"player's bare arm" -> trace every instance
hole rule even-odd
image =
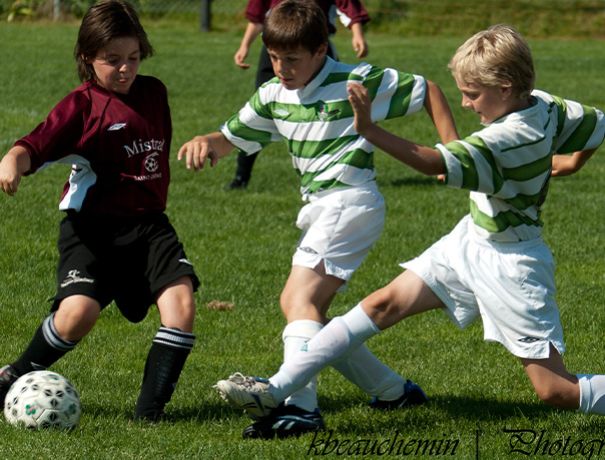
[[[366,42],[363,30],[363,25],[360,23],[351,24],[350,28],[352,35],[352,47],[356,54],[356,58],[363,58],[367,56],[369,52],[368,44]]]
[[[455,124],[452,113],[446,98],[439,86],[432,81],[426,80],[427,87],[424,105],[425,109],[429,115],[435,126],[443,143],[447,143],[451,141],[459,139],[459,136]]]
[[[583,167],[593,154],[596,149],[589,149],[591,150],[577,151],[570,155],[558,154],[553,155],[552,162],[552,176],[565,176],[573,174]]]
[[[239,48],[234,55],[234,63],[239,67],[243,69],[247,69],[251,66],[247,63],[245,61],[248,56],[249,50],[252,44],[256,38],[262,31],[263,25],[255,23],[249,22],[247,26]]]
[[[437,150],[425,146],[419,145],[394,135],[376,125],[371,119],[371,104],[366,88],[359,84],[353,83],[348,85],[349,99],[354,111],[355,121],[355,129],[370,142],[398,160],[424,174],[429,175],[437,175],[446,173],[445,165],[441,155]]]
[[[11,196],[16,193],[22,177],[31,167],[31,162],[29,154],[25,148],[21,146],[15,146],[9,150],[0,163],[0,186],[1,190]]]
[[[225,156],[235,148],[221,133],[217,131],[207,135],[197,136],[187,142],[179,149],[177,157],[179,161],[184,158],[187,169],[193,169],[196,171],[203,169],[207,161],[210,161],[210,166],[215,166],[219,159]]]

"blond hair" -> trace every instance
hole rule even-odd
[[[455,79],[467,83],[473,83],[488,86],[511,87],[514,93],[521,98],[528,97],[534,87],[535,73],[530,49],[526,41],[513,27],[499,23],[475,34],[459,47],[449,63],[448,67]]]

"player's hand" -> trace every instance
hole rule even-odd
[[[208,161],[210,161],[210,166],[214,166],[218,161],[218,155],[214,150],[207,136],[197,136],[187,142],[179,149],[177,157],[179,161],[184,158],[187,169],[201,170]]]
[[[354,111],[354,127],[359,134],[362,134],[373,124],[371,118],[371,102],[366,88],[358,83],[349,83],[347,86],[349,96],[348,97]]]
[[[352,47],[356,54],[356,58],[363,58],[367,56],[369,52],[369,48],[366,40],[362,37],[353,36],[352,41]]]
[[[14,157],[6,155],[0,163],[0,189],[9,196],[13,196],[17,192],[22,175],[18,171],[17,163]]]
[[[243,69],[247,69],[250,68],[250,64],[246,63],[245,61],[248,55],[248,49],[244,47],[240,47],[237,51],[234,56],[234,63],[239,67]]]

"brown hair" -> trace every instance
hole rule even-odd
[[[123,37],[135,37],[139,42],[141,60],[153,55],[153,49],[141,24],[133,6],[124,0],[105,0],[92,5],[84,16],[80,27],[74,53],[77,64],[78,74],[81,81],[87,81],[95,78],[95,74],[91,64],[86,61],[95,57],[100,49],[104,48],[112,39]]]
[[[328,33],[327,20],[324,13],[314,0],[285,0],[270,10],[264,24],[262,38],[266,48],[289,50],[301,47],[314,54],[324,44],[328,44]]]
[[[454,77],[466,83],[476,83],[486,86],[508,86],[521,98],[528,97],[534,86],[535,80],[535,72],[530,48],[525,40],[513,27],[499,23],[475,34],[459,47],[448,66]]]

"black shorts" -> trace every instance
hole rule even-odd
[[[102,308],[114,301],[124,316],[131,322],[144,320],[150,306],[155,302],[162,288],[184,276],[190,276],[194,291],[199,287],[199,280],[192,265],[188,260],[175,231],[164,213],[134,218],[106,218],[83,216],[73,213],[64,218],[60,224],[58,247],[60,257],[57,273],[57,290],[52,309],[56,311],[62,299],[74,295],[85,295],[98,301]]]

